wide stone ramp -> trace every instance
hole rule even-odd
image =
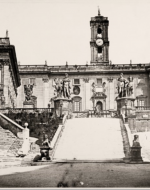
[[[75,118],[77,119],[72,119],[67,121],[65,128],[60,139],[59,140],[54,153],[53,160],[61,161],[74,160],[91,160],[104,161],[109,160],[113,161],[120,160],[124,157],[123,148],[123,140],[122,140],[120,124],[119,119],[113,118]]]

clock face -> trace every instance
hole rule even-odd
[[[101,39],[97,39],[96,42],[97,46],[99,46],[103,45],[103,40]]]

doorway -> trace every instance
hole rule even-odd
[[[96,104],[96,112],[98,112],[98,113],[102,111],[103,109],[103,105],[101,101],[98,101]]]

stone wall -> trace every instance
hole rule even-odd
[[[136,114],[134,118],[128,118],[129,126],[132,133],[139,132],[143,132],[150,131],[150,110],[138,110],[140,111],[136,111]]]

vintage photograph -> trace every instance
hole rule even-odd
[[[150,188],[150,45],[150,0],[0,0],[0,130],[0,188],[82,188]]]

